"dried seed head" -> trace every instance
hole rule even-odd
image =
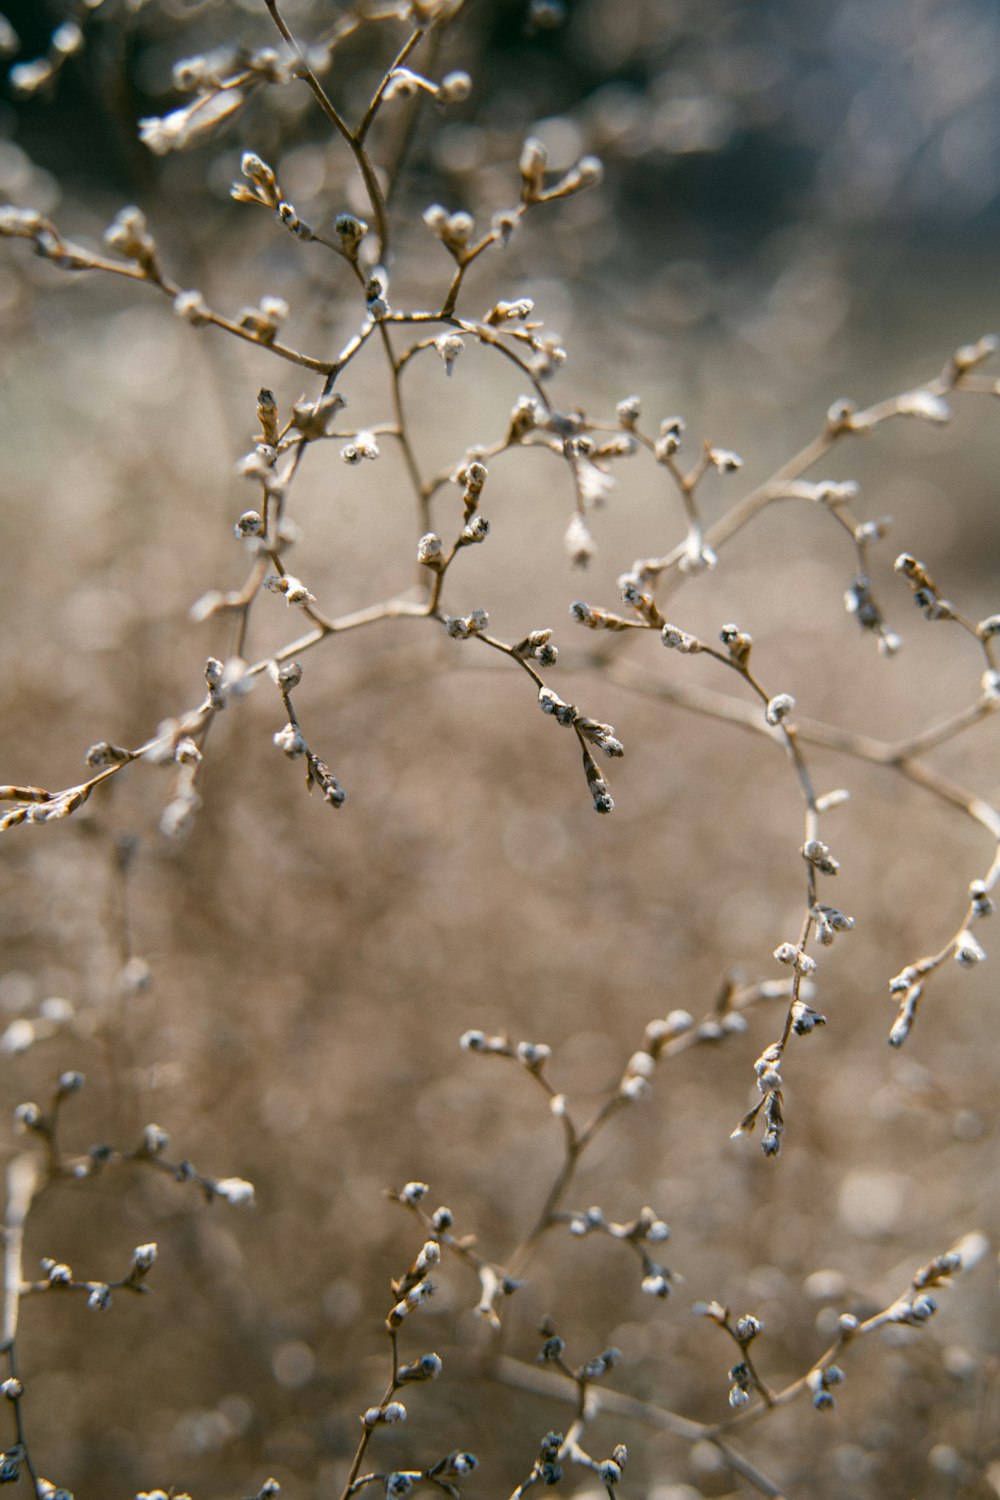
[[[251,510],[241,514],[234,526],[234,533],[237,538],[248,538],[261,536],[264,532],[264,524],[263,519],[259,512]]]
[[[786,693],[774,695],[767,703],[765,715],[767,723],[772,726],[778,726],[795,709],[795,698]]]
[[[375,435],[371,431],[365,430],[357,433],[352,441],[340,449],[340,456],[343,461],[351,465],[359,464],[364,460],[373,461],[378,458],[380,452]]]
[[[726,647],[733,662],[741,668],[745,668],[749,660],[752,644],[752,637],[748,634],[740,631],[735,624],[730,623],[723,626],[720,632],[720,640]]]
[[[702,646],[696,637],[669,623],[663,626],[661,636],[664,645],[669,648],[677,650],[683,654],[692,654],[701,650]]]
[[[914,1298],[908,1310],[909,1317],[904,1317],[902,1321],[921,1323],[925,1322],[938,1310],[938,1304],[936,1298],[926,1293],[922,1293]]]
[[[834,875],[838,872],[840,867],[839,863],[832,855],[827,845],[817,839],[807,840],[801,851],[805,860],[815,868],[828,875]]]
[[[488,613],[482,609],[476,609],[470,615],[462,617],[444,616],[444,623],[448,633],[453,639],[467,639],[480,633],[487,628],[489,621]]]
[[[169,1144],[169,1136],[162,1128],[155,1124],[149,1124],[144,1128],[142,1146],[143,1153],[148,1156],[158,1156],[166,1150]]]
[[[883,539],[887,535],[891,525],[891,517],[886,516],[878,519],[869,520],[859,524],[855,530],[855,540],[860,545],[865,546]]]
[[[541,403],[533,396],[521,396],[511,412],[507,438],[508,442],[518,441],[529,433],[544,426],[546,421],[546,413]]]
[[[210,311],[201,293],[196,290],[186,290],[178,293],[173,300],[173,310],[180,317],[194,326],[201,326],[210,321]]]
[[[267,163],[254,153],[245,151],[241,159],[241,173],[251,184],[250,197],[277,211],[282,198],[274,172]],[[238,184],[232,190],[233,197],[242,198],[244,192]]]
[[[121,209],[105,232],[103,237],[107,246],[133,261],[148,274],[156,274],[156,245],[149,232],[144,214],[135,205]]]
[[[441,231],[441,237],[444,243],[451,249],[458,250],[464,249],[474,232],[475,224],[472,215],[465,211],[457,211],[448,216]]]
[[[298,726],[289,722],[279,731],[274,734],[273,743],[287,756],[293,759],[306,754],[307,746]]]
[[[0,235],[8,237],[18,237],[33,238],[45,231],[52,232],[52,227],[37,210],[5,204],[0,207]]]
[[[158,1246],[154,1241],[136,1247],[133,1252],[132,1262],[133,1270],[142,1274],[148,1272],[155,1263],[158,1253]]]
[[[485,324],[492,326],[498,326],[506,323],[522,321],[529,317],[534,308],[534,304],[531,298],[523,298],[515,301],[501,301],[496,303],[484,319]]]
[[[398,1378],[401,1383],[407,1383],[435,1379],[440,1375],[443,1365],[439,1356],[434,1353],[427,1353],[411,1364],[401,1366],[398,1372]]]
[[[380,1407],[372,1407],[366,1410],[362,1418],[365,1427],[373,1427],[379,1424],[393,1424],[405,1422],[407,1414],[405,1407],[399,1402],[391,1401]]]
[[[987,954],[968,929],[963,929],[958,935],[955,941],[955,960],[961,967],[971,967],[986,960]]]
[[[474,1454],[467,1452],[454,1451],[443,1461],[440,1467],[440,1473],[461,1476],[471,1472],[478,1466],[478,1460]]]
[[[969,896],[973,912],[976,917],[983,917],[991,914],[994,909],[994,903],[989,894],[986,884],[983,880],[974,880],[969,887]]]
[[[25,1102],[17,1106],[14,1111],[14,1119],[16,1127],[21,1130],[26,1131],[37,1129],[43,1121],[43,1115],[38,1105],[32,1102]]]
[[[308,589],[301,580],[290,574],[272,575],[265,577],[263,586],[267,590],[284,596],[287,605],[307,605],[315,602],[315,596]]]
[[[101,741],[90,746],[87,750],[85,756],[85,763],[89,766],[94,767],[105,766],[126,761],[130,758],[130,753],[127,749],[112,744],[106,741]]]
[[[283,200],[278,203],[276,212],[279,220],[294,237],[307,242],[315,239],[315,234],[311,227],[300,218],[292,204]]]
[[[447,105],[464,102],[470,97],[472,90],[472,80],[469,74],[462,70],[455,70],[445,75],[438,88],[437,99],[440,104]]]
[[[911,965],[905,968],[889,981],[889,989],[891,994],[901,994],[912,988],[920,978],[920,973],[916,967]]]
[[[708,462],[721,474],[735,472],[743,466],[743,461],[741,457],[732,451],[718,448],[710,448],[707,453]]]
[[[623,1078],[619,1086],[618,1093],[619,1097],[634,1103],[640,1102],[648,1096],[650,1089],[649,1083],[647,1079],[637,1074],[633,1074]],[[608,808],[607,812],[613,810],[613,803],[612,808]]]
[[[263,296],[258,307],[246,307],[241,310],[238,325],[262,343],[269,344],[274,341],[281,323],[287,316],[289,311],[288,303],[282,298],[273,296]],[[277,440],[277,426],[275,422],[265,426],[263,437],[266,445],[273,446]]]
[[[440,537],[433,533],[427,533],[418,541],[417,557],[418,563],[429,568],[440,569],[443,561],[443,547]]]
[[[897,399],[897,409],[901,414],[915,416],[936,424],[945,424],[951,420],[951,408],[941,395],[925,388],[921,388],[904,394]]]
[[[441,238],[449,217],[448,210],[442,205],[437,202],[428,206],[422,215],[425,225]]]
[[[464,349],[464,341],[460,336],[454,333],[446,333],[435,339],[434,346],[445,366],[446,374],[451,376],[455,362]]]
[[[292,426],[308,440],[318,439],[326,436],[330,421],[335,414],[346,407],[347,401],[340,392],[331,392],[313,402],[308,402],[303,398],[296,402],[292,410]]]
[[[254,1205],[255,1200],[255,1191],[252,1183],[240,1178],[233,1177],[214,1181],[211,1186],[214,1193],[232,1206],[238,1207]]]
[[[368,314],[376,322],[384,320],[389,314],[390,310],[386,295],[388,285],[388,281],[384,271],[380,270],[373,273],[365,283],[365,295]]]
[[[577,712],[574,706],[566,703],[550,688],[543,686],[538,692],[538,703],[543,713],[553,716],[557,722],[568,728],[574,721]]]
[[[548,159],[546,150],[541,141],[530,136],[524,143],[519,160],[519,169],[522,181],[522,202],[535,202],[543,191],[545,174]]]
[[[832,435],[851,430],[853,425],[853,419],[857,409],[855,403],[845,398],[839,398],[828,408],[826,419],[828,432]]]
[[[334,223],[334,229],[342,248],[349,259],[355,259],[359,245],[368,231],[368,225],[355,215],[348,213],[342,213],[337,216]]]
[[[516,1049],[518,1060],[530,1071],[535,1072],[542,1068],[551,1055],[551,1049],[547,1044],[522,1042],[517,1045]]]

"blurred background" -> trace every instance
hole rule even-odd
[[[501,1262],[531,1225],[560,1162],[560,1133],[527,1075],[457,1047],[469,1026],[552,1045],[551,1078],[584,1117],[615,1083],[649,1020],[681,1007],[703,1017],[728,973],[775,978],[772,950],[801,924],[801,809],[791,770],[770,742],[628,690],[589,662],[570,601],[618,607],[618,574],[683,537],[681,508],[658,468],[634,457],[591,524],[598,552],[587,574],[571,571],[563,542],[573,494],[550,455],[517,450],[492,462],[482,505],[491,538],[458,559],[445,599],[454,614],[484,606],[503,640],[551,626],[563,654],[551,686],[622,736],[627,757],[608,766],[616,813],[594,817],[574,741],[538,712],[529,682],[503,659],[416,622],[380,623],[308,655],[295,701],[306,737],[349,791],[341,813],[320,804],[271,741],[286,715],[266,679],[213,728],[200,781],[204,804],[182,840],[158,832],[172,772],[134,766],[67,822],[5,835],[0,864],[0,1076],[6,1105],[45,1097],[62,1068],[88,1075],[63,1124],[67,1149],[133,1142],[151,1120],[204,1172],[253,1180],[257,1206],[241,1212],[135,1169],[52,1190],[31,1217],[27,1266],[49,1254],[94,1280],[124,1274],[134,1244],[159,1241],[152,1299],[119,1298],[105,1317],[58,1297],[26,1301],[20,1340],[29,1437],[42,1472],[85,1498],[174,1485],[204,1499],[252,1494],[272,1472],[292,1498],[340,1493],[364,1409],[385,1389],[388,1286],[420,1249],[420,1230],[382,1191],[416,1178]],[[557,169],[595,151],[607,167],[602,188],[541,210],[470,275],[462,311],[527,294],[569,352],[551,398],[612,420],[616,401],[638,391],[648,431],[680,412],[689,455],[706,439],[743,456],[741,472],[707,479],[700,496],[711,521],[815,436],[836,397],[868,403],[927,380],[959,345],[997,326],[995,246],[1000,210],[1000,19],[994,4],[937,0],[659,0],[467,3],[426,68],[472,73],[469,103],[419,115],[394,209],[393,307],[434,305],[452,268],[420,217],[433,200],[489,218],[517,201],[520,143],[536,134]],[[505,1351],[531,1361],[542,1315],[553,1315],[574,1363],[618,1345],[617,1387],[709,1422],[725,1415],[731,1346],[689,1307],[711,1297],[765,1321],[757,1364],[776,1387],[810,1367],[844,1309],[866,1315],[902,1291],[916,1267],[969,1231],[1000,1235],[994,1037],[998,1000],[989,965],[935,977],[907,1048],[890,1053],[888,977],[950,938],[992,853],[984,831],[887,771],[814,750],[817,786],[852,791],[825,826],[842,868],[833,897],[858,925],[823,954],[817,1002],[829,1025],[789,1049],[786,1147],[776,1163],[728,1135],[754,1098],[752,1061],[781,1028],[783,1007],[760,1007],[746,1032],[663,1065],[647,1102],[616,1117],[586,1158],[568,1205],[627,1220],[647,1202],[671,1224],[676,1293],[663,1304],[641,1293],[635,1261],[604,1239],[549,1235],[506,1313]],[[201,697],[205,657],[232,649],[226,622],[191,623],[190,606],[210,588],[237,588],[247,565],[231,526],[255,495],[233,470],[254,439],[257,387],[271,385],[282,413],[316,381],[214,330],[188,328],[150,288],[63,273],[9,240],[0,253],[4,782],[71,786],[93,741],[136,745]],[[6,3],[7,88],[0,106],[0,199],[45,211],[76,242],[94,247],[123,203],[142,206],[171,275],[231,317],[269,293],[290,302],[287,342],[322,356],[344,346],[364,312],[340,263],[228,196],[245,148],[266,157],[308,223],[364,208],[345,155],[302,87],[262,88],[233,121],[186,152],[156,158],[137,143],[137,121],[178,107],[173,65],[200,54],[220,66],[273,38],[258,2]],[[759,678],[810,716],[894,741],[973,702],[981,664],[969,638],[920,617],[891,560],[912,550],[971,619],[997,611],[996,406],[969,395],[945,428],[903,419],[836,448],[812,477],[860,481],[859,515],[896,518],[872,565],[875,590],[905,648],[887,660],[843,609],[856,564],[848,538],[812,507],[774,506],[670,601],[670,618],[710,639],[731,619],[752,633]],[[924,1329],[856,1350],[833,1413],[796,1404],[739,1440],[791,1499],[985,1500],[1000,1493],[1000,1323],[992,1252]],[[480,1455],[468,1496],[509,1494],[569,1407],[488,1384],[474,1372],[489,1331],[475,1318],[476,1280],[457,1264],[441,1267],[436,1298],[402,1330],[405,1358],[436,1348],[446,1373],[408,1396],[409,1422],[373,1439],[374,1468],[424,1467],[456,1447]],[[400,457],[386,441],[377,464],[343,465],[334,446],[308,454],[289,501],[302,536],[288,562],[334,615],[410,588],[418,524]],[[501,437],[523,385],[514,369],[469,346],[449,382],[437,358],[413,362],[403,394],[425,474]],[[745,1493],[713,1452],[602,1418],[590,1451],[629,1444],[625,1493],[674,1500]],[[365,24],[336,50],[324,83],[348,118],[358,118],[406,29]],[[935,752],[933,766],[996,804],[1000,796],[995,722]],[[609,655],[659,679],[730,691],[711,662],[681,658],[647,635],[612,640]],[[386,375],[373,347],[343,379],[352,424],[388,419]],[[282,600],[267,594],[255,612],[247,651],[264,657],[298,632]],[[298,0],[283,11],[305,41],[352,11]],[[460,494],[447,487],[433,517],[447,539],[460,525]],[[388,108],[375,156],[399,127]],[[592,1493],[577,1470],[561,1488]]]

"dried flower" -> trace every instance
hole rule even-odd
[[[247,96],[239,89],[233,88],[199,95],[192,104],[181,107],[162,117],[146,117],[138,121],[139,138],[154,155],[162,155],[186,149],[214,132],[217,127],[242,108]]]
[[[765,717],[768,724],[772,726],[778,726],[795,708],[795,699],[787,693],[781,693],[771,698],[767,703]]]
[[[212,1185],[212,1189],[217,1196],[221,1197],[232,1206],[253,1206],[255,1199],[255,1192],[253,1184],[243,1179],[234,1177],[217,1180]]]

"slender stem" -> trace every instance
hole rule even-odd
[[[299,62],[300,74],[309,87],[324,113],[351,150],[363,179],[375,220],[380,249],[380,258],[384,260],[388,251],[388,224],[385,200],[373,165],[362,143],[336,109],[310,67],[302,50],[280,14],[276,0],[265,0],[268,11],[280,34],[295,54]]]
[[[406,424],[400,377],[401,367],[395,355],[389,332],[382,320],[378,326],[390,373],[390,390],[397,433],[407,470],[417,501],[421,533],[430,531],[431,522],[429,501]]]
[[[358,145],[362,145],[382,103],[385,91],[393,71],[403,65],[426,34],[425,29],[419,28],[413,32],[401,48],[386,73],[380,81],[362,119],[356,128],[353,137]]]

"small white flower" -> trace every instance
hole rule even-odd
[[[778,725],[795,709],[795,699],[790,694],[782,693],[774,696],[767,702],[765,717],[768,724],[773,727]]]
[[[955,958],[959,965],[965,967],[970,967],[984,961],[987,956],[986,952],[968,929],[963,929],[956,938]]]
[[[307,748],[304,739],[298,726],[288,722],[282,729],[274,734],[272,743],[290,758],[296,758],[304,754]]]
[[[214,1183],[214,1190],[217,1195],[223,1198],[232,1206],[249,1206],[255,1203],[255,1192],[253,1184],[243,1179],[234,1177],[221,1179]]]
[[[441,538],[434,533],[428,533],[421,537],[418,543],[417,555],[418,563],[424,566],[435,567],[439,565],[443,550]]]
[[[173,299],[173,309],[177,315],[195,326],[200,326],[208,322],[210,317],[209,310],[201,293],[195,289],[179,292]]]
[[[925,389],[918,389],[902,395],[898,401],[898,410],[903,414],[916,416],[936,424],[945,424],[951,419],[951,410],[942,396]]]
[[[434,347],[444,363],[447,376],[452,374],[455,362],[464,349],[464,342],[460,336],[454,333],[446,333],[434,340]]]
[[[743,461],[741,457],[732,451],[718,448],[711,448],[708,454],[709,462],[721,473],[727,473],[734,472],[743,466]]]
[[[632,1102],[638,1102],[644,1099],[649,1092],[649,1084],[645,1078],[637,1075],[633,1075],[623,1079],[619,1089],[620,1096]]]

